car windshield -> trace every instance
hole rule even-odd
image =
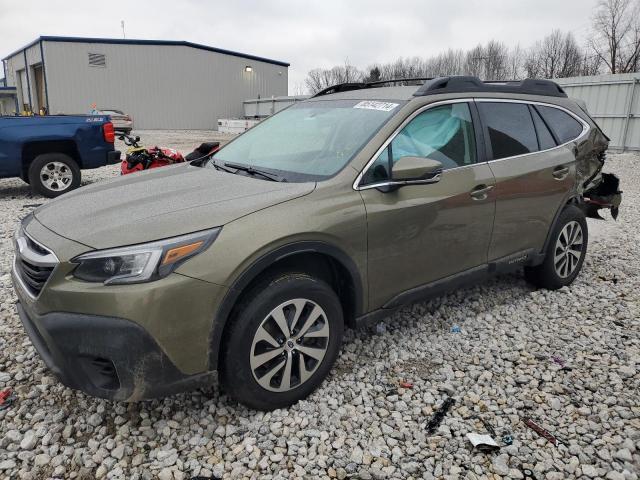
[[[321,101],[301,102],[265,120],[239,137],[217,152],[208,166],[213,167],[225,163],[246,165],[257,169],[269,171],[278,175],[287,181],[298,181],[321,180],[329,177],[340,171],[393,114],[400,107],[400,102],[348,100],[323,100]]]

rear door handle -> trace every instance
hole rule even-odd
[[[477,186],[470,192],[470,196],[475,200],[485,200],[488,196],[489,192],[495,187],[492,185],[488,185],[482,184]]]
[[[562,180],[566,178],[569,172],[569,167],[565,166],[559,166],[554,169],[552,174],[554,178],[558,180]]]

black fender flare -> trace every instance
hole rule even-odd
[[[535,257],[532,263],[535,265],[542,263],[544,260],[547,249],[551,240],[551,235],[554,230],[560,215],[567,205],[574,204],[581,208],[582,201],[582,197],[575,192],[570,192],[563,200],[556,212],[548,230],[542,249]]]
[[[223,299],[215,314],[212,327],[210,332],[209,369],[216,370],[218,366],[218,357],[220,349],[220,345],[227,322],[232,311],[244,289],[261,273],[273,264],[287,257],[303,253],[316,253],[330,257],[342,265],[349,273],[354,289],[355,303],[355,317],[362,315],[364,309],[363,302],[363,288],[359,270],[350,256],[337,246],[325,242],[315,241],[298,241],[281,246],[259,258],[243,271],[230,287]]]

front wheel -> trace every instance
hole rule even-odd
[[[338,297],[328,284],[323,281],[301,273],[286,273],[267,279],[252,289],[238,308],[229,331],[225,336],[222,357],[221,380],[226,389],[233,398],[250,407],[261,410],[271,410],[288,406],[306,397],[317,388],[329,372],[338,354],[343,332],[343,313]]]
[[[81,177],[80,170],[76,162],[72,158],[65,154],[59,153],[49,153],[39,155],[33,160],[29,167],[28,175],[30,184],[35,192],[49,198],[53,198],[76,188],[80,185]]]
[[[587,251],[588,237],[588,229],[586,219],[583,211],[575,205],[568,205],[561,213],[552,232],[543,263],[534,267],[525,267],[525,278],[531,283],[539,287],[550,289],[558,289],[571,284],[580,272]]]

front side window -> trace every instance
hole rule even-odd
[[[567,113],[557,108],[538,105],[536,107],[546,122],[555,134],[560,144],[566,143],[579,137],[583,130],[583,125],[570,115]]]
[[[476,160],[476,145],[472,119],[468,104],[464,103],[453,103],[432,108],[425,111],[417,116],[398,133],[387,148],[383,151],[368,169],[363,178],[363,184],[370,184],[390,180],[392,165],[404,156],[414,156],[432,159],[441,162],[444,170],[473,164]]]
[[[500,102],[478,102],[478,106],[488,130],[489,140],[492,151],[492,156],[494,160],[538,151],[538,143],[532,117],[526,104]]]
[[[322,100],[298,103],[265,120],[236,139],[217,152],[213,158],[219,162],[239,164],[270,171],[281,176],[288,181],[300,181],[321,180],[329,177],[341,170],[370,139],[394,114],[404,102],[392,102],[349,100]]]

